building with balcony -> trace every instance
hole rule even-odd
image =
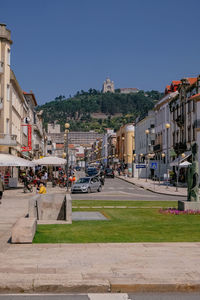
[[[170,99],[169,106],[170,111],[171,127],[171,148],[174,153],[174,159],[183,153],[189,154],[190,149],[191,151],[191,145],[196,142],[200,146],[200,129],[199,123],[200,117],[200,76],[192,78],[183,78],[178,88],[178,94],[172,99]],[[200,147],[199,148],[199,161],[200,159]]]

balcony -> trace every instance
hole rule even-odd
[[[3,74],[3,63],[4,62],[0,61],[0,74]]]
[[[199,129],[200,127],[200,119],[196,119],[198,120],[195,120],[194,125],[195,128]]]
[[[0,146],[16,146],[17,144],[16,140],[17,136],[18,135],[14,135],[4,134],[0,133]]]
[[[180,154],[185,152],[187,150],[187,146],[185,142],[178,142],[180,143],[176,143],[173,148],[174,148],[174,152],[175,151],[177,155],[181,155]]]
[[[158,144],[154,146],[153,149],[154,152],[157,152],[162,150],[161,144]]]
[[[0,110],[4,109],[3,108],[3,98],[0,98]]]
[[[183,127],[184,125],[184,116],[183,115],[179,115],[175,121],[179,127]]]

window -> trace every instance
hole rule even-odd
[[[9,124],[10,125],[9,123],[9,119],[7,117],[6,122],[6,134],[9,134],[10,128]]]
[[[197,101],[193,100],[193,112],[195,112],[196,108],[196,102]]]
[[[188,113],[192,112],[191,111],[191,101],[188,101]]]
[[[194,124],[193,126],[193,141],[197,140],[196,139],[196,132]]]
[[[7,84],[7,101],[10,101],[10,86],[11,85]]]
[[[188,129],[188,142],[191,142],[191,126],[189,126]]]
[[[10,67],[10,49],[8,49],[7,52],[7,63]]]

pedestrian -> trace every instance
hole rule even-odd
[[[3,181],[1,177],[1,173],[0,176],[0,203],[1,205],[1,200],[3,196],[4,186]]]

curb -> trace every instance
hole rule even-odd
[[[127,283],[125,283],[125,278],[120,284],[120,281],[116,279],[111,280],[111,282],[107,281],[94,284],[90,283],[82,283],[78,282],[74,284],[72,283],[67,283],[43,282],[45,283],[33,282],[36,280],[29,282],[18,284],[18,282],[8,282],[0,286],[0,295],[3,294],[15,293],[22,294],[27,294],[34,293],[32,294],[43,293],[54,293],[58,294],[65,293],[129,293],[138,292],[142,293],[157,292],[200,292],[200,284],[184,283],[178,283],[174,284],[168,283],[132,283],[128,283],[129,279],[127,277]]]
[[[145,188],[143,185],[137,184],[133,182],[129,181],[124,178],[116,176],[116,178],[120,179],[131,184],[139,187],[144,189],[145,190],[150,191],[150,192],[162,195],[173,196],[174,196],[176,195],[174,194],[170,194],[162,192],[155,191],[154,189],[149,188]],[[188,196],[185,195],[177,195],[175,196],[181,197],[185,197],[184,198]]]

